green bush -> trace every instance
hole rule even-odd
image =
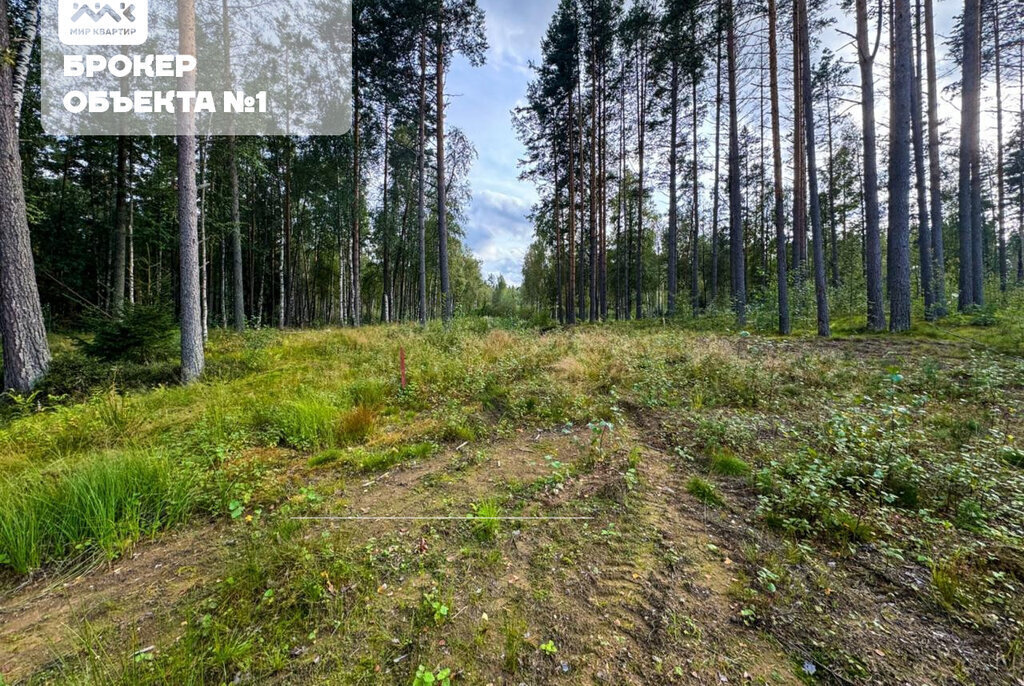
[[[172,359],[176,352],[176,328],[172,315],[161,308],[137,305],[126,308],[120,318],[98,320],[94,326],[94,337],[92,341],[82,343],[83,350],[90,356],[110,362],[130,362],[146,364]]]

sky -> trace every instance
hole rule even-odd
[[[486,65],[474,68],[461,58],[454,62],[446,86],[449,99],[448,123],[463,130],[474,144],[479,157],[469,174],[473,195],[465,229],[469,246],[481,263],[484,276],[502,274],[509,283],[520,284],[523,258],[532,239],[533,228],[526,216],[538,198],[531,183],[519,180],[518,160],[526,153],[512,127],[512,110],[522,102],[532,75],[529,64],[539,62],[541,40],[557,4],[556,0],[479,0],[486,15],[486,27],[489,46]]]

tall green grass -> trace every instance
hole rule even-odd
[[[0,486],[0,563],[22,574],[49,562],[95,555],[118,556],[137,540],[184,521],[196,507],[197,493],[189,476],[178,470],[173,462],[157,454],[129,453],[113,456],[108,455],[54,470],[24,474]]]

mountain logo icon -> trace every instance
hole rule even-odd
[[[140,45],[148,39],[148,0],[58,0],[58,29],[61,42],[70,45]]]

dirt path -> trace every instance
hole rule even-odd
[[[155,542],[139,545],[131,556],[69,578],[42,578],[0,600],[0,674],[15,683],[87,649],[100,651],[102,646],[119,657],[123,649],[132,646],[141,651],[167,631],[177,602],[214,575],[233,544],[226,526],[209,525],[165,535]]]

